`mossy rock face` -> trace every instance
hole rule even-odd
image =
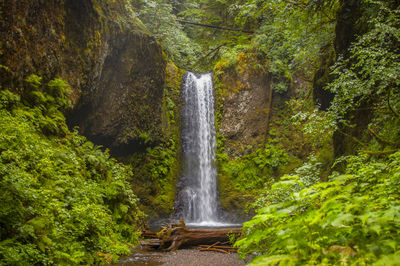
[[[158,219],[161,217],[169,217],[173,212],[176,193],[176,185],[180,172],[181,156],[180,131],[180,108],[181,104],[180,91],[184,71],[176,67],[172,62],[168,62],[164,69],[165,77],[163,87],[162,103],[159,105],[161,109],[161,122],[156,126],[159,126],[163,136],[160,143],[154,146],[148,147],[143,151],[121,157],[120,159],[129,164],[135,169],[132,184],[132,188],[135,193],[140,199],[139,204],[142,210],[148,215],[150,219]],[[151,140],[151,136],[147,136],[143,139]],[[147,142],[146,145],[151,145]]]
[[[134,192],[141,197],[140,204],[152,215],[171,213],[175,196],[174,189],[179,170],[180,132],[179,111],[180,99],[179,95],[183,72],[170,62],[160,46],[134,14],[131,1],[119,0],[96,0],[88,1],[66,0],[22,0],[18,1],[1,1],[0,6],[2,12],[0,19],[1,54],[0,63],[8,68],[0,68],[1,86],[16,91],[23,87],[24,81],[30,74],[36,74],[42,77],[45,82],[59,76],[71,85],[72,93],[70,97],[74,106],[67,113],[68,127],[79,126],[79,132],[95,143],[109,149],[112,155],[134,166],[134,179],[131,184]],[[161,164],[164,169],[161,173],[154,173],[154,167]],[[168,162],[163,161],[168,157]]]
[[[216,100],[217,130],[225,139],[225,147],[228,154],[237,156],[244,153],[244,148],[250,145],[254,147],[263,142],[266,134],[265,127],[267,120],[266,109],[267,111],[268,93],[271,88],[268,79],[268,73],[259,69],[253,69],[252,59],[249,54],[239,53],[233,65],[223,59],[218,63],[214,69],[214,81]]]
[[[22,87],[24,79],[32,73],[42,76],[46,81],[56,77],[61,77],[71,85],[73,108],[68,115],[69,126],[80,126],[80,132],[96,143],[109,148],[114,155],[138,149],[142,146],[142,141],[154,146],[162,140],[161,111],[165,73],[166,58],[157,42],[147,34],[143,26],[135,17],[128,1],[118,0],[114,1],[102,0],[95,1],[55,0],[36,0],[30,1],[22,0],[20,1],[2,1],[1,6],[2,14],[0,19],[4,28],[0,34],[2,41],[2,55],[0,64],[6,66],[9,70],[1,69],[2,85],[15,90]]]
[[[302,126],[294,124],[291,119],[297,111],[287,102],[312,89],[310,82],[305,80],[301,73],[294,73],[288,91],[282,92],[270,91],[273,86],[272,82],[277,82],[268,71],[268,62],[263,62],[256,58],[250,53],[240,53],[233,59],[219,61],[214,69],[214,80],[216,100],[216,116],[218,148],[217,155],[219,200],[223,209],[234,214],[244,215],[243,210],[250,207],[254,199],[258,197],[261,191],[277,180],[283,175],[292,172],[304,162],[310,153],[316,149],[311,138],[304,136]],[[259,149],[264,149],[266,144],[270,145],[271,150],[279,149],[285,152],[288,156],[287,160],[279,159],[282,163],[277,169],[267,172],[251,164],[242,164],[245,160],[250,161],[259,159],[266,163],[268,156],[260,158],[256,156]],[[247,171],[244,178],[236,173]],[[305,103],[307,108],[311,108],[312,101]],[[331,142],[323,144],[328,146],[330,152]],[[269,102],[270,104],[269,119],[267,119]],[[252,182],[256,180],[262,180],[262,182]]]
[[[111,51],[105,59],[96,87],[86,95],[84,95],[70,117],[71,124],[79,125],[82,132],[96,143],[109,147],[112,154],[118,156],[144,151],[148,146],[155,146],[162,142],[164,138],[162,126],[162,110],[166,60],[155,40],[148,36],[129,33],[115,37]]]
[[[266,113],[268,100],[268,93],[271,88],[268,79],[268,72],[263,69],[254,68],[254,58],[249,54],[241,52],[234,58],[230,60],[222,59],[217,63],[213,71],[216,103],[216,124],[218,139],[218,158],[225,153],[229,157],[228,160],[232,160],[245,154],[251,153],[257,146],[265,142],[267,117]],[[256,195],[254,190],[243,191],[235,187],[233,177],[226,175],[222,170],[222,164],[227,162],[218,161],[218,176],[219,198],[222,208],[234,217],[246,217],[244,211],[248,204],[254,201]]]

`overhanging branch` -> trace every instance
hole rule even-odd
[[[187,24],[204,27],[212,28],[221,30],[234,31],[241,32],[245,33],[252,34],[255,32],[253,31],[246,30],[231,28],[223,27],[206,24],[199,23],[182,20],[178,20],[178,22],[185,24]]]
[[[377,141],[382,144],[387,145],[393,146],[395,147],[399,147],[400,145],[400,143],[389,141],[384,139],[378,135],[379,134],[375,132],[372,128],[368,127],[368,130],[372,136],[374,136]]]
[[[222,43],[224,44],[221,44],[215,48],[214,48],[209,52],[208,53],[197,60],[192,64],[192,67],[199,63],[200,62],[205,58],[206,58],[212,54],[218,52],[218,50],[222,47],[226,45],[226,43]]]
[[[390,110],[396,117],[400,118],[400,113],[393,108],[390,102],[390,100],[392,89],[389,89],[388,93],[387,102],[388,106]]]

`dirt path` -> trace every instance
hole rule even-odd
[[[245,261],[239,259],[238,254],[234,253],[229,255],[227,254],[211,251],[200,251],[195,248],[191,249],[181,249],[176,251],[170,252],[152,252],[140,251],[131,255],[130,257],[120,261],[120,265],[127,266],[137,266],[141,265],[154,266],[160,265],[169,266],[239,266],[246,265]]]

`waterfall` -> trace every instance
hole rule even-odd
[[[215,164],[216,138],[214,112],[214,94],[211,74],[196,74],[188,72],[185,77],[182,94],[183,99],[182,120],[183,124],[182,141],[183,165],[182,187],[178,199],[180,207],[180,216],[188,223],[196,224],[213,225],[218,224],[217,211],[217,182],[216,180],[217,172]]]

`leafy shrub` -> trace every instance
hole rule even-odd
[[[177,157],[177,146],[172,138],[166,143],[162,143],[154,147],[147,148],[145,153],[137,154],[131,158],[129,158],[129,163],[136,169],[133,180],[134,186],[134,190],[141,200],[141,203],[140,207],[150,216],[156,216],[161,213],[166,215],[172,213],[174,204],[176,179],[178,175],[177,171],[179,171],[179,162]]]
[[[235,188],[239,190],[258,189],[262,188],[274,179],[274,175],[278,169],[278,168],[287,164],[289,160],[287,153],[282,149],[276,146],[270,145],[266,145],[262,148],[256,149],[253,153],[246,155],[241,158],[237,158],[231,161],[226,153],[218,154],[218,159],[220,166],[220,171],[224,174],[232,178]]]
[[[347,170],[344,174],[333,173],[329,178],[329,182],[320,182],[308,187],[299,176],[285,178],[273,186],[272,190],[277,192],[281,189],[287,192],[285,196],[259,208],[258,213],[252,220],[244,224],[245,237],[234,244],[240,247],[239,251],[242,257],[255,251],[259,256],[253,260],[252,265],[279,265],[288,264],[292,265],[317,264],[374,264],[383,265],[388,262],[397,265],[400,261],[399,250],[400,236],[399,232],[400,222],[399,210],[400,206],[399,190],[400,174],[400,151],[390,156],[389,160],[369,160],[365,155],[351,156],[344,158],[347,163]]]
[[[48,87],[42,87],[40,78],[32,76],[26,80],[32,86],[25,88],[22,98],[8,91],[0,91],[0,259],[0,264],[11,265],[46,264],[92,264],[104,261],[116,260],[118,254],[128,254],[130,251],[127,243],[135,244],[138,240],[139,230],[143,217],[142,212],[137,209],[137,199],[130,189],[128,182],[132,174],[131,169],[118,163],[75,131],[71,133],[65,125],[65,118],[60,110],[66,106],[68,89],[65,82],[58,79],[48,83]],[[38,101],[29,102],[30,97],[36,94]]]
[[[400,22],[400,15],[398,10],[398,4],[391,1],[364,1],[368,8],[366,12],[374,14],[372,17],[368,17],[367,26],[369,30],[358,38],[356,42],[349,48],[349,54],[348,58],[340,57],[338,61],[333,67],[333,73],[336,77],[326,88],[335,93],[335,97],[330,109],[331,118],[334,124],[348,122],[345,115],[350,111],[360,109],[365,102],[376,103],[376,108],[383,109],[390,112],[388,106],[389,100],[398,107],[399,96],[397,88],[399,84],[399,78],[400,58],[398,46],[400,42],[400,30],[398,26]],[[387,116],[381,115],[381,116],[388,120]],[[391,4],[397,8],[390,8]]]
[[[20,102],[20,96],[13,93],[8,90],[4,90],[0,91],[0,108],[10,110]]]
[[[321,172],[320,166],[323,165],[313,156],[311,156],[310,160],[295,170],[296,175],[285,175],[281,177],[279,182],[272,184],[270,189],[263,191],[257,199],[251,206],[258,208],[278,203],[284,201],[293,196],[293,193],[299,192],[299,191],[316,183],[320,180],[319,176]]]

